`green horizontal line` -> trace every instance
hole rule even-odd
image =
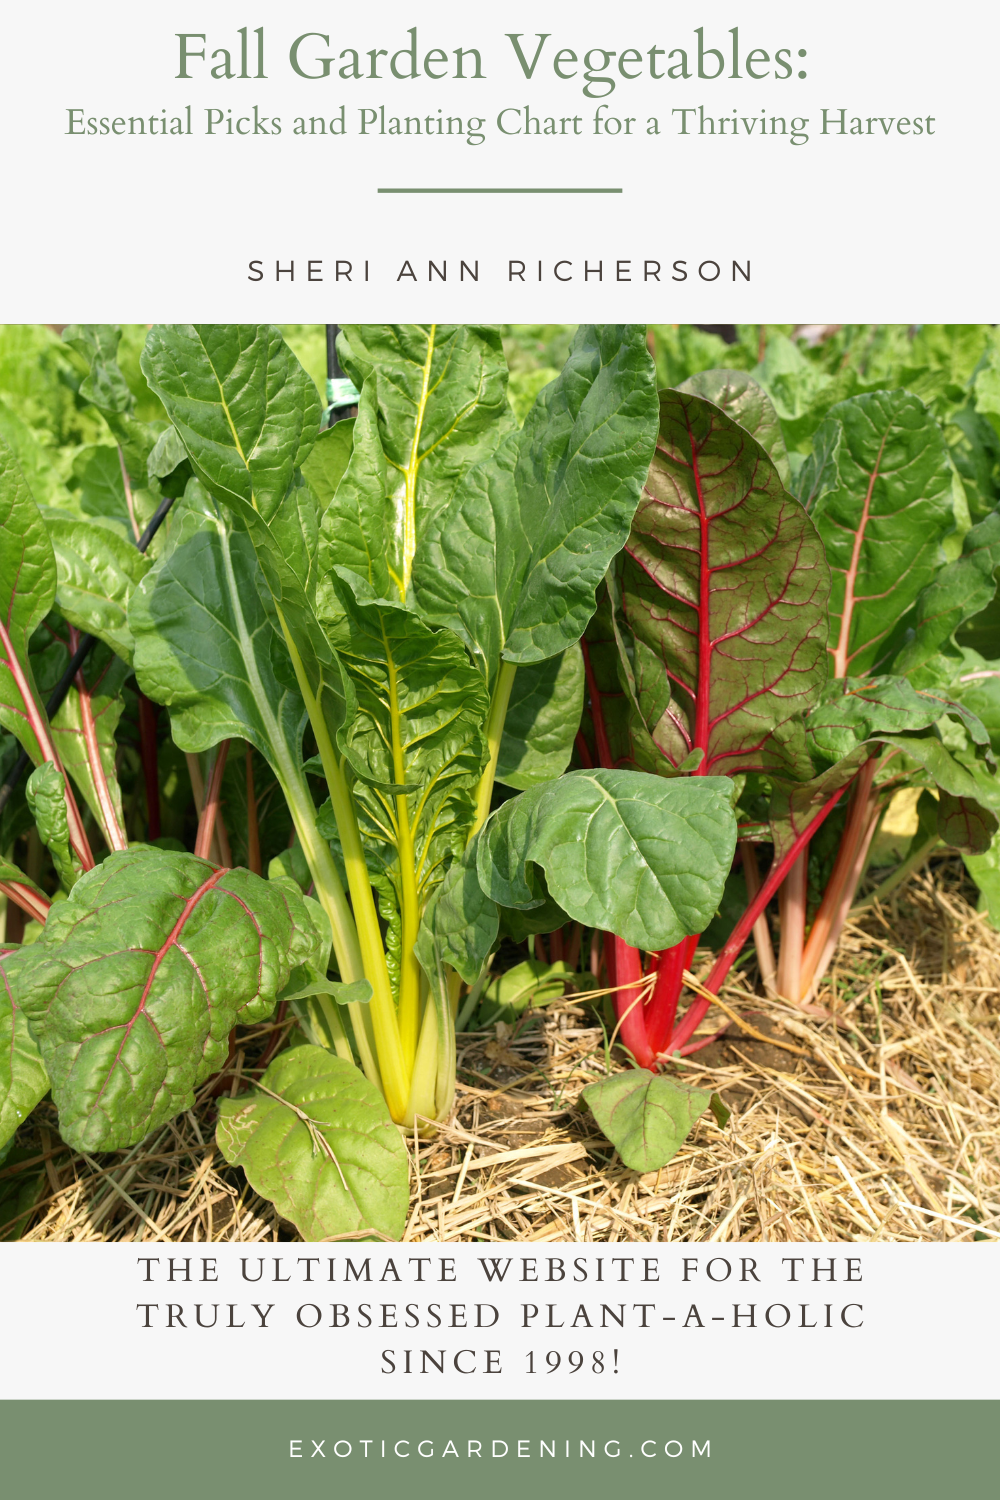
[[[613,187],[418,187],[378,188],[378,194],[622,194],[624,189]]]

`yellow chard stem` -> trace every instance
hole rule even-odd
[[[383,1092],[394,1120],[402,1121],[409,1091],[409,1069],[404,1062],[395,1007],[370,880],[350,790],[314,692],[280,609],[277,613],[317,742],[341,842],[364,971],[373,988],[370,1016]]]
[[[489,750],[489,759],[477,786],[475,819],[469,836],[470,840],[483,826],[489,815],[491,801],[504,725],[516,671],[516,664],[502,660],[493,693],[487,727],[487,739]]]

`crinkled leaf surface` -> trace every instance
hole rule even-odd
[[[347,325],[340,339],[341,359],[362,393],[353,435],[353,455],[342,483],[332,501],[324,524],[324,544],[330,553],[323,570],[337,563],[365,578],[375,595],[410,603],[414,558],[425,534],[449,503],[470,467],[491,456],[505,433],[516,425],[506,399],[507,371],[498,329],[466,325],[375,325]]]
[[[76,883],[69,899],[54,906],[18,977],[18,1002],[28,1016],[50,1076],[64,1141],[83,1150],[111,1150],[137,1143],[152,1129],[192,1104],[195,1086],[223,1063],[232,1026],[266,1018],[296,964],[311,952],[316,937],[301,898],[244,870],[217,869],[195,856],[137,847],[114,855]]]
[[[317,439],[320,406],[315,387],[275,328],[263,325],[159,325],[151,331],[142,356],[142,370],[174,422],[196,471],[216,503],[234,512],[247,532],[273,603],[276,621],[287,642],[297,677],[306,683],[334,741],[342,725],[354,716],[350,690],[313,608],[318,529],[318,501],[295,474]]]
[[[801,505],[787,493],[769,456],[744,427],[702,396],[667,391],[660,397],[660,436],[648,479],[617,574],[622,616],[634,642],[630,667],[640,719],[669,766],[677,769],[696,748],[705,752],[705,772],[781,769],[798,776],[810,773],[797,719],[813,705],[825,680],[829,575],[821,541]]]
[[[269,1066],[257,1091],[221,1101],[217,1140],[226,1161],[243,1168],[252,1187],[273,1202],[279,1214],[294,1223],[308,1243],[342,1235],[365,1235],[399,1241],[405,1227],[408,1198],[408,1161],[402,1139],[378,1090],[352,1064],[316,1046],[305,1045],[281,1053]]]
[[[0,397],[0,439],[10,447],[31,493],[39,505],[72,506],[73,500],[53,461],[53,448],[39,440],[38,433]]]
[[[582,654],[578,644],[542,662],[519,666],[514,682],[504,723],[496,772],[497,781],[523,791],[560,775],[568,767],[583,708],[585,675]]]
[[[449,630],[432,630],[402,605],[372,598],[363,580],[338,567],[334,580],[342,613],[325,618],[326,629],[353,686],[357,709],[353,723],[342,731],[339,743],[360,781],[354,786],[367,843],[380,851],[376,861],[390,872],[414,869],[421,903],[439,880],[450,855],[462,850],[473,816],[473,790],[487,758],[487,748],[482,729],[489,710],[484,682],[470,663],[462,644]]]
[[[938,833],[945,843],[965,854],[982,854],[987,850],[1000,824],[1000,788],[995,771],[969,752],[954,751],[945,745],[935,732],[922,734],[886,735],[882,743],[900,750],[939,790],[938,815]]]
[[[321,407],[315,387],[276,329],[265,325],[220,324],[216,325],[153,325],[140,361],[148,382],[163,402],[199,474],[217,500],[225,504],[233,499],[253,506],[267,523],[280,507],[295,468],[304,461],[317,436]]]
[[[531,910],[551,895],[572,919],[618,935],[634,947],[649,950],[671,947],[685,935],[702,931],[717,909],[734,852],[736,824],[730,801],[730,785],[725,779],[700,777],[668,780],[629,770],[576,771],[503,804],[491,817],[479,839],[478,870],[482,890],[500,905]]]
[[[791,489],[791,477],[787,451],[779,419],[768,394],[747,372],[721,368],[697,372],[675,388],[681,392],[699,396],[718,406],[753,437],[768,454],[785,488]]]
[[[135,399],[117,364],[117,354],[122,332],[119,325],[103,325],[71,324],[64,329],[63,340],[90,365],[90,372],[81,384],[80,393],[84,400],[92,403],[104,412],[126,414],[134,411]]]
[[[172,737],[183,751],[201,752],[235,735],[252,742],[286,784],[302,782],[299,750],[306,714],[302,697],[287,668],[277,674],[284,648],[260,600],[264,583],[250,538],[196,481],[191,482],[176,509],[169,550],[138,587],[130,605],[130,626],[136,638],[135,667],[139,685],[150,698],[170,708]]]
[[[150,561],[130,542],[110,528],[51,513],[46,520],[55,555],[57,571],[56,601],[65,618],[80,630],[98,636],[125,661],[131,664],[133,644],[127,621],[128,602],[135,587],[149,569]]]
[[[659,1169],[674,1156],[700,1117],[709,1106],[711,1095],[708,1091],[684,1088],[668,1077],[641,1068],[620,1073],[585,1088],[581,1096],[592,1112],[602,1131],[616,1148],[623,1163],[632,1170],[646,1172]]]
[[[65,327],[63,340],[87,362],[90,371],[80,385],[80,396],[99,409],[122,449],[123,457],[133,485],[146,483],[148,459],[158,439],[160,428],[139,420],[135,416],[135,398],[117,363],[117,353],[122,334],[120,325],[98,325],[75,324]]]
[[[879,664],[886,642],[943,561],[942,540],[955,526],[952,502],[952,471],[944,438],[935,419],[919,399],[908,391],[880,392],[856,396],[833,407],[815,436],[815,450],[799,476],[799,493],[817,495],[809,510],[824,543],[831,571],[830,644],[835,676],[859,675]],[[821,463],[826,471],[821,479],[816,470]]]
[[[948,648],[957,629],[989,606],[996,593],[996,573],[1000,565],[1000,510],[996,510],[965,534],[961,556],[944,567],[923,590],[917,600],[912,622],[912,638],[903,646],[894,663],[894,671],[908,674],[921,667],[939,651]]]
[[[596,590],[610,560],[626,540],[655,440],[656,406],[653,369],[640,325],[581,326],[561,375],[541,391],[520,433],[508,435],[490,462],[473,468],[428,533],[425,547],[418,553],[413,582],[420,609],[461,634],[491,682],[502,656],[515,663],[536,662],[556,654],[577,641],[594,610]]]
[[[53,761],[45,761],[32,772],[26,784],[26,798],[42,843],[48,848],[61,883],[67,890],[71,888],[81,872],[73,857],[70,844],[64,776]]]
[[[31,1034],[25,1017],[17,1002],[17,974],[21,953],[26,951],[0,944],[0,1149],[6,1144],[49,1088],[49,1081],[37,1046]]]
[[[829,685],[822,702],[813,709],[807,720],[807,737],[811,747],[827,760],[835,761],[852,753],[859,743],[875,738],[881,733],[897,735],[926,729],[947,714],[961,720],[974,745],[988,746],[989,738],[986,728],[969,708],[940,694],[918,690],[904,677],[882,676],[864,679],[856,678],[839,679]]]

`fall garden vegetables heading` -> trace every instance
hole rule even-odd
[[[831,407],[794,479],[776,415],[764,391],[743,373],[709,370],[658,396],[644,326],[584,327],[519,429],[506,398],[507,369],[497,330],[465,326],[363,326],[343,330],[339,358],[361,393],[357,418],[323,431],[316,387],[273,327],[154,326],[141,367],[168,420],[141,422],[116,362],[117,330],[76,327],[65,336],[90,369],[82,390],[118,440],[127,516],[38,506],[12,450],[0,446],[0,721],[33,761],[26,799],[61,888],[47,892],[9,859],[0,868],[2,890],[34,920],[28,944],[0,948],[0,1149],[50,1087],[66,1142],[89,1153],[134,1145],[192,1104],[196,1088],[226,1063],[231,1029],[291,1004],[300,1030],[249,1088],[220,1104],[219,1147],[307,1238],[366,1231],[398,1237],[406,1217],[407,1169],[401,1133],[449,1118],[455,1086],[455,1016],[476,1002],[498,943],[575,924],[601,933],[621,1041],[637,1067],[589,1087],[583,1096],[627,1163],[647,1169],[670,1157],[709,1099],[676,1083],[668,1058],[691,1051],[711,997],[752,934],[764,985],[796,1002],[814,996],[835,948],[888,796],[907,781],[926,789],[937,837],[975,857],[990,851],[997,798],[989,733],[966,703],[955,630],[991,602],[1000,547],[994,514],[967,534],[963,553],[946,566],[940,544],[955,528],[951,461],[935,417],[908,391],[864,393]],[[194,853],[168,839],[128,845],[116,769],[115,730],[131,673],[143,699],[167,710],[172,742],[191,761],[218,746]],[[213,824],[230,741],[246,745],[246,868],[227,856]],[[56,637],[72,650],[81,631],[100,642],[51,724],[39,684]],[[267,766],[291,818],[291,846],[262,869],[253,764]],[[699,994],[682,1010],[684,979],[700,935],[737,890],[745,901]],[[809,899],[810,851],[835,824],[840,834],[818,903]],[[136,551],[137,512],[174,499],[149,555]],[[776,960],[765,908],[778,892],[781,941]]]

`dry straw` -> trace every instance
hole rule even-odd
[[[945,858],[914,880],[888,904],[857,912],[815,1006],[809,1013],[755,993],[753,967],[734,974],[705,1021],[704,1034],[730,1029],[681,1069],[685,1082],[720,1091],[733,1112],[724,1130],[707,1113],[668,1167],[642,1176],[625,1168],[579,1104],[580,1091],[608,1070],[606,1038],[590,1007],[568,997],[518,1026],[460,1038],[456,1118],[430,1142],[409,1142],[412,1182],[406,1240],[555,1242],[960,1241],[1000,1239],[1000,937],[969,904],[960,860]],[[207,1085],[196,1107],[132,1151],[90,1159],[59,1145],[51,1105],[37,1110],[29,1160],[0,1170],[0,1184],[15,1173],[36,1201],[22,1220],[22,1238],[33,1241],[259,1242],[295,1239],[295,1231],[226,1164],[212,1142],[216,1104]],[[226,1090],[236,1093],[275,1029],[264,1025],[245,1036]],[[709,955],[699,953],[694,968],[704,975]],[[626,1060],[614,1049],[612,1069]]]

